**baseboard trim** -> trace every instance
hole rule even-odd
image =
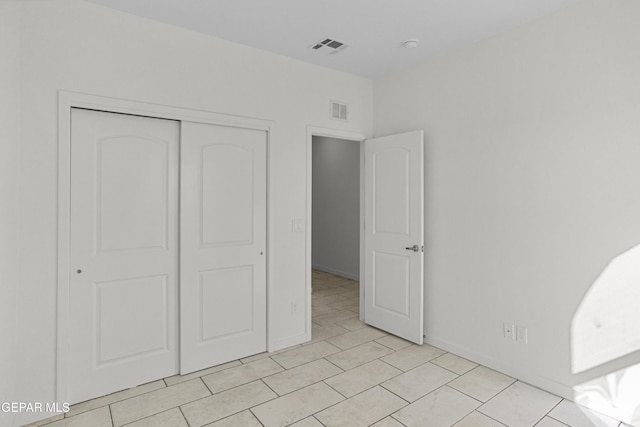
[[[520,367],[509,365],[450,342],[429,334],[425,334],[425,343],[455,354],[459,356],[510,376],[528,384],[563,398],[570,400],[574,399],[572,387],[565,384],[559,383],[551,379],[531,373]]]
[[[356,281],[359,281],[359,274],[355,274],[346,272],[328,267],[327,267],[314,264],[312,266],[313,269],[321,271],[332,274],[349,279]]]

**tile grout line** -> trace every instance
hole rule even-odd
[[[543,417],[534,424],[534,427],[536,426],[547,417],[555,421],[564,426],[571,427],[571,426],[559,420],[558,420],[551,416],[547,414],[546,413]]]
[[[407,426],[392,415],[396,414],[411,405],[415,403],[429,395],[448,386],[447,384],[443,384],[443,385],[420,397],[413,402],[410,402],[402,408],[395,411],[392,414],[388,415],[404,426]],[[480,403],[481,405],[472,410],[456,421],[455,422],[456,424],[465,418],[470,414],[476,411],[483,403],[477,399],[470,397]],[[395,393],[381,385],[386,390],[394,394],[395,396]],[[406,401],[407,400],[397,395],[400,398]]]
[[[111,410],[111,406],[109,405],[107,405],[109,413],[110,420],[111,422],[111,426],[114,427],[115,427],[115,423],[113,419],[113,415]]]
[[[393,417],[393,414],[392,414],[390,415],[389,416],[389,417],[396,421],[401,425],[405,427],[407,427],[407,425],[403,423],[399,420],[397,418]],[[395,412],[393,413],[395,413],[399,412],[397,411]]]
[[[212,391],[203,379],[202,377],[198,377],[198,379],[205,387],[210,394],[211,395],[203,397],[204,398],[214,395],[214,394]],[[186,403],[190,403],[192,402],[188,402]],[[199,400],[198,398],[197,400]]]
[[[559,402],[550,409],[545,415],[546,416],[550,416],[549,414],[565,400],[564,398],[561,398],[560,402]]]
[[[263,377],[263,378],[259,379],[263,384],[277,396],[276,398],[281,397],[281,395],[274,390],[269,384],[264,381],[265,380],[263,379],[267,377]],[[253,406],[257,406],[259,405],[255,405]],[[274,398],[275,399],[270,399],[272,400],[276,399]],[[282,371],[285,372],[287,371]],[[264,401],[263,403],[265,403]]]
[[[476,368],[481,365],[478,365],[461,374],[450,369],[433,362],[435,360],[447,354],[450,354],[456,356],[456,355],[452,353],[447,352],[442,355],[437,357],[436,358],[429,361],[429,363],[433,363],[432,364],[448,371],[460,377],[470,372]]]
[[[286,368],[271,356],[268,356],[269,360],[270,359],[279,366],[285,371],[289,370]]]
[[[182,409],[182,405],[177,407],[180,412],[188,427],[192,426],[191,425],[189,421],[185,415]]]
[[[164,389],[170,387],[166,385],[157,389],[151,390],[132,396],[101,405],[97,407],[85,410],[69,416],[65,413],[64,419],[70,418],[98,409],[118,403],[123,402],[127,400],[148,394],[156,391]],[[122,390],[102,396],[91,399],[72,405],[71,408],[76,405],[82,404],[96,400],[105,398],[113,394],[121,393],[149,384],[160,381],[164,383],[164,379],[159,379],[133,387],[128,389]]]
[[[158,412],[149,415],[139,419],[128,422],[116,427],[125,427],[143,420],[148,419],[155,416],[166,413],[174,409],[178,409],[181,407],[177,406],[179,407],[174,407]],[[112,421],[112,425],[115,427],[113,420]],[[186,417],[185,420],[186,422]]]
[[[339,373],[331,377],[330,378],[340,375],[349,371],[350,370],[346,370],[340,367],[334,363],[327,359],[326,355],[323,359],[329,363],[342,371],[342,372]],[[337,354],[339,353],[335,353],[333,354]],[[328,379],[327,377],[325,380]]]
[[[311,415],[317,419],[316,415],[322,412],[345,402],[356,397],[357,396],[362,394],[378,386],[389,392],[402,400],[407,403],[403,407],[389,414],[374,422],[373,424],[380,421],[385,418],[390,417],[392,414],[397,412],[408,406],[412,402],[409,402],[405,399],[382,386],[381,384],[377,384],[373,386],[361,391],[350,397],[345,396],[337,390],[330,385],[325,383],[327,386],[345,398],[339,402],[338,402],[315,413]]]
[[[550,413],[564,401],[567,399],[562,398],[560,402],[559,402],[543,416],[541,420],[538,421],[538,423],[544,419],[546,417],[548,417],[562,424],[571,427],[567,424],[557,419],[553,416]],[[618,427],[621,426],[623,426],[622,425],[621,421],[618,425]]]
[[[492,396],[485,402],[469,394],[454,387],[449,385],[452,382],[456,380],[454,379],[443,385],[443,386],[447,386],[456,391],[466,396],[479,402],[480,402],[480,405],[477,409],[489,402],[516,382],[517,382],[517,380],[513,382],[504,388],[502,389]],[[483,415],[487,415],[485,414],[483,413]]]
[[[491,416],[490,416],[479,411],[478,410],[479,407],[473,410],[475,411],[472,412],[477,412],[482,415],[488,418],[489,418],[499,424],[503,426],[508,427],[503,423],[496,419]]]
[[[264,427],[264,423],[258,418],[257,414],[254,413],[252,409],[253,409],[259,405],[256,405],[252,407],[247,409],[258,422],[260,425]]]
[[[197,374],[200,372],[206,371],[213,368],[235,362],[239,363],[236,365],[225,367],[225,368],[208,373],[203,373],[187,380],[179,381],[174,384],[165,386],[170,387],[198,378],[209,375],[214,373],[221,372],[231,369],[235,367],[242,366],[242,363],[240,359],[236,359],[231,361],[196,371],[183,375],[177,374],[164,378],[163,380],[166,384],[166,380],[173,378],[177,376],[184,377],[191,375]]]
[[[307,418],[312,418],[318,422],[322,427],[326,427],[326,425],[319,420],[319,419],[315,417],[315,414],[311,415]]]
[[[413,403],[404,398],[391,390],[390,390],[384,386],[381,383],[376,386],[379,386],[388,392],[392,394],[405,401],[407,403],[403,407],[393,412],[394,413],[398,412],[399,411],[404,408]],[[418,400],[425,396],[422,396],[418,399],[416,399],[416,401]]]
[[[481,402],[481,406],[487,403],[513,385],[520,381],[512,377],[513,381],[503,388],[498,391],[497,393],[492,396],[485,402],[467,393],[452,386],[449,386],[450,383],[480,367],[484,367],[484,365],[478,365],[464,374],[460,375],[456,378],[453,379],[445,384],[446,385],[460,393],[461,393],[477,401]],[[502,374],[501,372],[495,371],[501,374],[506,376],[506,374]],[[486,367],[485,367],[487,369],[491,369]],[[487,414],[482,413],[485,415]],[[445,369],[447,368],[442,368]]]

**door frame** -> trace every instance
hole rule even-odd
[[[360,302],[359,319],[364,320],[364,273],[365,265],[363,256],[364,252],[364,160],[364,143],[366,136],[357,132],[307,125],[306,150],[306,168],[307,172],[306,181],[306,218],[305,243],[306,247],[305,266],[306,315],[306,326],[305,331],[307,340],[311,340],[312,320],[312,296],[311,292],[312,282],[312,171],[312,141],[314,136],[333,138],[358,142],[360,154],[360,233],[359,282]]]
[[[267,132],[267,231],[267,275],[266,279],[267,303],[267,351],[273,351],[272,332],[270,328],[273,299],[271,286],[274,269],[274,243],[271,237],[275,229],[274,202],[270,196],[273,179],[271,146],[274,139],[274,121],[185,108],[60,90],[58,94],[58,169],[57,196],[58,204],[57,215],[57,301],[56,330],[57,334],[56,353],[56,400],[60,402],[67,401],[68,355],[69,342],[68,327],[70,319],[69,304],[69,284],[71,272],[70,259],[71,146],[71,108],[79,108],[181,121],[187,121],[260,130]]]

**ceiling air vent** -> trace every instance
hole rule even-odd
[[[348,116],[348,107],[346,104],[338,103],[340,102],[331,101],[331,118],[335,119],[340,120],[346,121]]]
[[[330,38],[324,38],[319,41],[310,47],[315,51],[327,54],[334,54],[340,52],[348,46],[344,43]]]

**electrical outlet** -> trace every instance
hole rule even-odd
[[[515,339],[515,334],[514,327],[513,323],[504,321],[506,322],[503,322],[503,333],[505,338]]]
[[[528,332],[527,328],[521,325],[517,325],[516,328],[516,341],[522,342],[526,344],[528,343]]]

